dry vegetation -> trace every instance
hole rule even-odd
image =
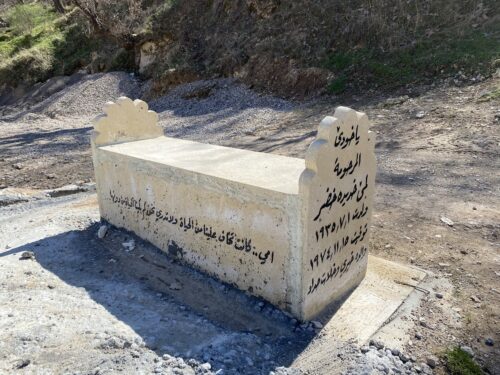
[[[406,1],[372,0],[306,0],[301,2],[270,0],[221,0],[202,2],[191,0],[166,1],[152,0],[55,0],[42,2],[10,2],[10,8],[4,8],[2,18],[7,20],[8,27],[0,28],[0,52],[4,60],[0,65],[0,85],[13,87],[20,83],[42,81],[55,74],[66,74],[84,68],[91,72],[115,70],[137,71],[140,58],[140,47],[145,42],[152,42],[156,49],[153,64],[142,72],[144,78],[153,78],[153,96],[165,93],[173,85],[205,76],[235,76],[258,89],[271,91],[285,97],[306,97],[326,92],[336,94],[368,87],[386,89],[433,80],[437,77],[459,75],[486,77],[493,72],[500,57],[500,21],[498,1],[490,0],[428,0]],[[21,25],[24,31],[15,30]],[[30,74],[22,74],[27,69]]]

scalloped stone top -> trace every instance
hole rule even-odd
[[[95,145],[98,146],[148,139],[158,137],[163,135],[163,131],[158,122],[158,116],[155,111],[148,110],[148,103],[137,99],[133,101],[126,97],[121,97],[115,102],[107,102],[104,108],[105,115],[97,117],[94,121],[94,127],[93,140]]]

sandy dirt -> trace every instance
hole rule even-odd
[[[440,357],[448,347],[456,345],[470,347],[479,363],[491,374],[500,374],[500,148],[500,104],[498,100],[482,102],[480,98],[499,84],[498,79],[462,87],[443,85],[393,96],[372,96],[317,100],[305,103],[291,103],[257,94],[232,81],[214,81],[191,84],[150,105],[159,112],[161,123],[168,135],[266,152],[302,157],[315,134],[315,129],[323,116],[333,114],[336,105],[344,105],[367,112],[377,136],[376,151],[378,162],[376,202],[370,251],[378,256],[431,271],[438,281],[433,289],[424,290],[425,296],[417,309],[408,313],[405,339],[398,345],[420,364],[432,354]],[[47,189],[81,181],[92,181],[93,176],[88,139],[91,119],[100,112],[100,103],[123,94],[132,96],[141,94],[140,82],[125,74],[97,76],[67,88],[44,101],[5,108],[0,119],[0,187]],[[25,289],[35,281],[26,272],[44,272],[45,268],[57,275],[57,259],[50,259],[35,270],[20,262],[17,249],[15,258],[0,258],[2,269],[2,319],[17,313],[10,310],[9,303],[25,297]],[[2,246],[15,246],[16,230],[30,231],[28,217],[31,209],[28,202],[22,220],[24,224],[2,232]],[[274,353],[261,370],[267,371],[278,365],[290,366],[294,359]],[[138,350],[145,353],[145,373],[153,372],[156,353],[139,342]],[[32,313],[19,312],[23,318],[14,324],[29,324],[35,312],[52,306],[47,300],[42,307],[32,306]],[[86,231],[98,219],[96,211],[80,216],[82,230]],[[64,341],[75,350],[91,350],[74,337]],[[8,215],[16,215],[15,206],[2,207],[4,224],[9,222]],[[87,318],[83,319],[80,335],[84,335],[92,313],[89,304]],[[185,95],[209,85],[209,95]],[[273,338],[267,344],[279,351],[287,351]],[[187,347],[170,349],[171,354],[186,355]],[[43,291],[46,299],[50,300],[50,293],[59,293],[59,287]],[[446,373],[441,359],[434,372]],[[94,298],[95,309],[105,303],[98,298]],[[124,369],[132,369],[133,362],[124,361]],[[100,257],[99,253],[89,248],[89,256]],[[90,245],[96,233],[86,233]],[[128,335],[119,329],[110,336]],[[298,344],[288,353],[298,355]],[[79,281],[87,291],[94,287]],[[70,352],[66,348],[59,351],[63,357]],[[72,283],[64,276],[57,276],[65,283]],[[253,338],[246,348],[255,349]],[[147,335],[135,330],[141,338]],[[346,358],[356,358],[351,352]],[[84,259],[75,260],[72,266]]]

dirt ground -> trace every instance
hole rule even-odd
[[[479,99],[500,84],[499,79],[491,79],[474,85],[459,87],[447,84],[410,90],[389,96],[374,96],[320,99],[304,103],[291,103],[282,107],[275,101],[267,108],[264,103],[222,111],[186,114],[185,106],[203,106],[212,99],[192,97],[172,103],[165,109],[157,102],[161,121],[167,134],[253,150],[303,157],[322,117],[333,113],[336,106],[345,105],[367,113],[373,124],[372,130],[377,134],[376,150],[378,165],[375,210],[370,253],[387,259],[429,270],[448,287],[427,291],[420,307],[406,317],[415,323],[407,341],[401,344],[407,352],[424,361],[429,354],[441,356],[448,347],[456,345],[471,347],[479,363],[491,374],[500,374],[500,104],[498,100],[483,101]],[[63,112],[69,106],[61,103],[55,112],[48,107],[68,94],[61,91],[53,101],[5,109],[0,120],[0,187],[47,189],[82,181],[93,181],[93,174],[88,138],[91,128],[90,119],[101,111],[94,103],[86,110]],[[227,121],[227,128],[215,129],[210,127],[222,118]],[[117,93],[112,90],[96,98],[103,100]],[[239,131],[232,133],[226,129],[238,128],[243,121],[247,125]],[[434,372],[446,373],[442,360]],[[124,94],[141,90],[123,89]],[[214,91],[221,92],[229,89],[222,86]]]

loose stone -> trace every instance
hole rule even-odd
[[[108,228],[106,225],[101,225],[98,230],[97,235],[99,239],[103,239],[105,236],[107,232]]]
[[[472,357],[474,357],[474,352],[472,348],[468,346],[463,345],[463,346],[460,347],[460,349],[468,354]]]
[[[409,356],[401,352],[399,355],[399,357],[403,363],[405,363],[409,361],[410,360]]]
[[[381,349],[384,348],[384,344],[381,341],[377,340],[372,340],[374,339],[370,340],[370,345],[371,345],[377,348],[377,349]]]
[[[429,366],[429,367],[434,368],[438,365],[439,361],[440,360],[436,357],[434,356],[430,356],[428,357],[427,357],[426,361]]]
[[[35,253],[31,251],[26,251],[22,253],[20,259],[23,260],[35,260]]]

